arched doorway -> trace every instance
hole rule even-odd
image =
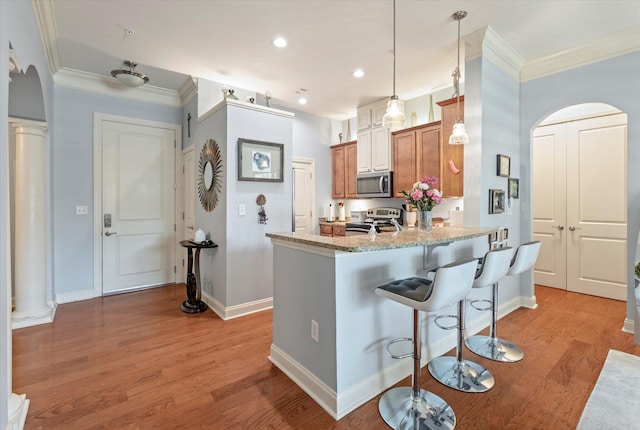
[[[532,197],[533,238],[543,243],[534,273],[534,283],[542,285],[619,300],[627,300],[626,238],[627,224],[626,180],[627,115],[609,104],[587,103],[564,108],[552,113],[539,123],[533,132],[532,145]]]

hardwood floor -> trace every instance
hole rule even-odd
[[[26,393],[31,402],[25,429],[128,429],[353,429],[387,429],[378,414],[378,396],[337,422],[280,371],[268,361],[272,313],[267,311],[224,322],[210,311],[201,315],[186,315],[178,307],[185,297],[184,284],[60,305],[53,324],[13,330],[13,393]],[[517,363],[503,364],[480,358],[465,349],[465,356],[486,366],[495,375],[496,385],[488,393],[468,394],[449,389],[434,381],[423,367],[423,388],[434,392],[448,401],[455,411],[460,429],[574,429],[610,348],[640,356],[640,346],[633,344],[633,336],[621,332],[625,311],[625,303],[537,286],[538,309],[519,309],[499,321],[497,333],[523,347],[525,359]],[[398,385],[411,385],[408,377]]]

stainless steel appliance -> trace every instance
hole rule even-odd
[[[349,236],[368,233],[375,221],[376,232],[395,231],[402,228],[403,220],[403,209],[398,208],[380,207],[378,208],[372,208],[367,210],[367,218],[362,222],[356,222],[347,223],[345,227],[345,234]],[[399,225],[398,227],[394,224],[394,220]]]
[[[358,198],[369,198],[392,197],[392,172],[388,171],[381,172],[362,174],[357,175],[356,180],[356,193]]]

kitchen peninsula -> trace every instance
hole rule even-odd
[[[470,227],[443,227],[424,234],[413,228],[398,232],[379,233],[373,237],[366,235],[330,237],[298,233],[266,233],[273,243],[273,338],[269,359],[294,381],[337,420],[408,375],[411,370],[410,360],[393,360],[387,355],[386,345],[391,339],[410,336],[412,329],[412,311],[391,301],[382,299],[373,293],[376,287],[392,280],[421,275],[424,269],[448,263],[460,258],[483,255],[488,249],[487,235],[496,232],[498,228]],[[424,343],[431,353],[444,353],[455,345],[455,338],[434,327],[428,328],[428,342]],[[431,357],[423,353],[426,362]]]

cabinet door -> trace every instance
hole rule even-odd
[[[377,127],[382,125],[382,121],[385,114],[388,101],[389,100],[385,99],[377,103],[373,106],[372,113],[372,127]]]
[[[360,108],[357,112],[357,123],[358,131],[370,128],[371,126],[371,109],[367,108]]]
[[[345,146],[339,146],[331,149],[332,151],[332,199],[338,199],[345,198]]]
[[[371,144],[372,152],[371,156],[372,160],[372,167],[373,171],[383,171],[392,170],[392,158],[389,129],[384,127],[379,127],[372,130],[372,146]]]
[[[430,127],[416,131],[417,174],[418,180],[428,176],[432,177],[436,177],[442,182],[441,174],[442,166],[440,156],[440,142],[441,138],[440,126]],[[437,188],[441,189],[443,183],[440,183]]]
[[[357,145],[357,173],[365,173],[372,172],[372,161],[371,157],[372,151],[371,131],[364,131],[358,133]]]
[[[416,131],[408,131],[399,133],[393,135],[393,155],[395,168],[393,173],[394,197],[401,198],[405,198],[401,191],[410,191],[418,176],[416,169]]]
[[[441,184],[443,196],[450,197],[462,197],[464,184],[464,145],[449,145],[448,141],[452,132],[453,126],[457,118],[457,106],[456,99],[454,98],[449,100],[437,103],[442,107],[442,171]],[[460,107],[460,111],[461,119],[464,119],[464,98],[461,96]]]
[[[355,143],[345,146],[345,198],[356,198],[357,188],[356,184],[357,166],[357,147]]]

